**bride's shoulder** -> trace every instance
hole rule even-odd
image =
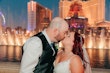
[[[78,62],[82,62],[80,57],[77,55],[73,54],[71,58],[71,61],[72,63],[75,62],[73,63]]]
[[[70,68],[71,72],[80,73],[84,73],[84,70],[82,62],[79,56],[77,55],[75,55],[71,58],[70,63]]]

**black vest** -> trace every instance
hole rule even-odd
[[[40,38],[42,42],[43,46],[43,50],[42,54],[39,58],[39,61],[35,68],[36,69],[32,72],[37,73],[53,73],[53,67],[54,69],[53,63],[55,59],[57,53],[57,49],[55,48],[54,47],[55,53],[53,56],[53,51],[47,40],[43,34],[42,33],[41,31],[40,33],[39,33],[33,36],[36,36]]]

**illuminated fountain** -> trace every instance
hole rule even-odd
[[[87,48],[91,48],[104,49],[110,49],[110,32],[106,32],[108,31],[103,29],[100,30],[96,29],[98,30],[92,29],[96,31],[94,32],[91,30],[90,29],[88,35],[85,35],[85,47]]]
[[[103,28],[101,31],[101,33],[99,39],[98,49],[99,48],[108,48],[104,45],[106,45],[106,41],[105,38],[106,38],[104,34],[105,32]]]
[[[24,33],[22,30],[22,33],[18,33],[18,31],[17,30],[13,30],[11,31],[7,30],[7,32],[0,34],[0,45],[11,45],[18,46],[22,46],[26,40],[29,36],[30,35],[26,35],[29,33]]]
[[[28,38],[34,34],[34,32],[30,32],[24,29],[21,28],[23,27],[17,27],[14,29],[13,29],[10,27],[6,27],[6,22],[5,17],[1,11],[0,14],[0,45],[9,45],[18,46],[22,46],[27,39]],[[11,21],[13,21],[12,19]]]

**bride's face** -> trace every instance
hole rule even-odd
[[[73,47],[74,43],[73,40],[74,42],[74,32],[70,32],[62,41],[63,48],[64,47]]]

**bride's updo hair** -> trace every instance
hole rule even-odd
[[[72,52],[80,57],[82,60],[84,62],[86,62],[84,58],[84,56],[82,46],[84,43],[84,38],[77,32],[75,32],[74,39],[74,43]],[[86,67],[85,63],[84,64],[83,62],[84,67],[85,69]]]
[[[76,33],[75,31],[74,40],[73,50],[72,50],[74,54],[76,54],[80,56],[83,61],[83,49],[82,48],[80,35],[77,31]]]

